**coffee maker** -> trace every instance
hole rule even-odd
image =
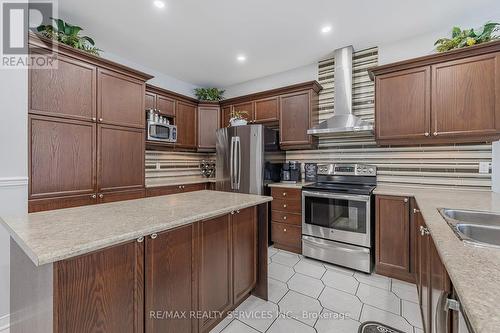
[[[284,182],[296,183],[301,181],[301,163],[296,161],[288,161],[290,162],[283,163],[281,174],[281,181]]]

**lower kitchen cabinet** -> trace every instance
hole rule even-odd
[[[199,332],[209,332],[211,328],[215,326],[220,318],[220,314],[223,314],[230,310],[233,303],[232,286],[232,244],[231,219],[230,214],[213,219],[207,220],[200,222],[200,239],[199,288],[199,310],[207,314],[212,314],[212,316],[203,316],[199,321]]]
[[[302,252],[302,214],[301,193],[301,189],[281,188],[273,187],[271,190],[271,195],[273,196],[273,200],[271,204],[272,211],[271,212],[271,239],[273,242],[275,247],[281,249],[301,254]]]
[[[64,333],[75,332],[96,333],[100,332],[113,333],[142,333],[144,321],[144,306],[143,302],[144,288],[144,244],[136,241],[126,243],[89,254],[55,263],[53,267],[54,313],[54,333]]]
[[[53,333],[83,332],[88,333],[162,333],[166,332],[199,333],[208,332],[226,316],[227,312],[238,306],[252,292],[260,297],[267,298],[267,291],[262,295],[261,279],[267,285],[267,253],[259,252],[258,242],[260,236],[257,215],[268,210],[264,207],[255,206],[210,219],[200,221],[69,259],[63,260],[36,270],[31,261],[13,241],[12,251],[15,274],[23,276],[12,282],[13,294],[24,295],[13,300],[13,309],[17,309],[16,315],[23,319],[11,327],[11,332],[33,332],[31,325],[38,319],[45,325],[54,325]],[[44,302],[54,303],[49,310],[29,315],[27,319],[20,312],[33,308],[31,297],[44,294]],[[43,290],[32,288],[34,278],[42,286]],[[259,253],[266,259],[259,263]],[[268,243],[264,235],[263,243]]]
[[[196,285],[195,275],[196,265],[196,260],[194,242],[196,229],[194,224],[186,226],[164,232],[146,239],[145,254],[145,322],[146,332],[186,332],[196,332],[196,319],[189,316],[191,310],[197,308]],[[172,312],[172,318],[165,317],[165,311],[172,311],[178,311],[177,315]]]
[[[234,304],[239,304],[240,301],[244,299],[249,292],[255,287],[257,279],[257,254],[258,228],[256,216],[256,207],[251,207],[238,212],[233,215],[232,232],[233,264],[233,288]]]
[[[413,218],[410,217],[410,200],[408,197],[386,196],[377,195],[376,200],[375,248],[375,268],[377,273],[383,275],[411,282],[415,282],[414,273],[414,268],[412,264],[414,260],[414,249],[412,245],[412,234],[414,230],[411,225]]]
[[[428,229],[421,215],[419,213],[418,222],[417,249],[419,258],[418,267],[417,288],[419,292],[419,299],[424,328],[426,333],[451,333],[451,316],[447,315],[448,310],[445,307],[446,302],[452,290],[451,281],[437,251],[436,247]]]

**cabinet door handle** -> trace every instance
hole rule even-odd
[[[102,122],[103,120],[103,118],[99,118],[99,122]]]
[[[96,117],[92,117],[92,121],[95,122],[96,122],[97,118],[96,120]]]
[[[237,210],[236,213],[239,214],[240,212],[240,210]]]
[[[413,210],[414,215],[415,214],[420,213],[420,210],[419,210],[415,208]]]
[[[137,240],[138,243],[142,243],[144,241],[144,237],[139,237]]]
[[[285,228],[282,230],[285,232],[288,230]]]
[[[152,235],[151,233],[151,237],[150,235],[151,239],[153,239],[153,240],[157,238],[159,236],[155,233],[153,233]]]
[[[283,216],[283,220],[287,220],[287,216]]]
[[[96,194],[92,194],[91,197],[92,199],[96,199],[97,195],[96,197]]]
[[[438,134],[439,133],[435,132],[434,131],[433,136],[437,136]]]
[[[99,194],[99,198],[103,199],[102,198],[105,196],[103,194]]]
[[[234,215],[236,213],[233,211],[231,211],[231,215]]]
[[[288,194],[285,192],[283,192],[282,195],[285,196]]]
[[[424,135],[425,136],[427,137],[431,134],[429,132],[425,132]]]
[[[404,202],[407,203],[408,202],[408,198],[404,198]]]
[[[284,203],[283,208],[287,208],[287,205],[285,204]]]

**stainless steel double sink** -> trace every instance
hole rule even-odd
[[[459,238],[463,241],[470,244],[481,246],[500,248],[500,214],[486,212],[467,210],[462,210],[443,208],[438,210]]]

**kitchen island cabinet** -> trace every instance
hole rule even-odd
[[[92,332],[208,332],[251,293],[267,301],[267,204],[272,198],[254,195],[208,191],[199,191],[107,204],[95,207],[82,207],[34,214],[2,220],[11,234],[11,333],[32,332],[36,331],[41,333]],[[207,321],[207,314],[213,314]]]

